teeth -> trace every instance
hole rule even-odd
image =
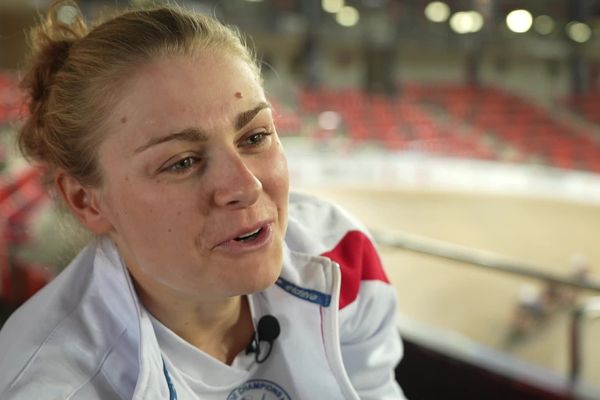
[[[235,240],[240,241],[245,240],[257,234],[261,231],[262,228],[258,228],[258,229],[250,233],[244,235],[238,236],[240,237],[235,238]]]

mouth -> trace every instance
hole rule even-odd
[[[248,229],[218,244],[215,248],[232,253],[241,253],[259,249],[269,244],[273,238],[273,223],[270,221],[259,224],[259,226]]]
[[[234,240],[240,242],[246,242],[251,241],[257,238],[260,234],[264,228],[262,225],[261,227],[252,232],[245,234],[239,236],[233,239]]]

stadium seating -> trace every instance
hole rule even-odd
[[[598,160],[600,160],[600,143],[594,133],[571,125],[553,116],[551,112],[516,95],[492,87],[474,87],[454,85],[432,87],[428,90],[422,90],[420,98],[423,103],[430,103],[443,109],[450,115],[494,137],[496,142],[509,146],[521,154],[523,160],[537,158],[548,165],[560,168],[577,169],[598,172]]]
[[[396,98],[379,95],[370,95],[354,89],[337,90],[321,88],[316,90],[303,90],[299,97],[299,110],[305,115],[315,115],[324,111],[334,111],[339,113],[342,118],[346,134],[352,140],[356,142],[368,141],[378,143],[390,150],[415,151],[447,156],[479,158],[493,158],[495,153],[475,134],[461,132],[459,123],[447,124],[439,121],[434,114],[418,102],[414,92],[408,92]]]
[[[51,277],[42,266],[34,266],[26,264],[14,257],[14,249],[27,243],[30,239],[29,232],[30,220],[34,211],[48,200],[47,195],[41,181],[43,170],[36,167],[28,167],[13,175],[0,175],[0,301],[6,304],[18,305],[28,298],[47,283]]]
[[[600,93],[593,91],[573,96],[565,100],[565,106],[569,107],[572,111],[577,113],[589,121],[600,125]]]

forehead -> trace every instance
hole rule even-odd
[[[258,78],[248,64],[238,57],[216,51],[201,55],[165,57],[140,67],[123,87],[123,95],[114,108],[112,118],[118,123],[151,125],[196,124],[205,127],[231,121],[231,117],[247,106],[252,106],[265,99],[264,92]],[[176,125],[168,128],[177,129]]]

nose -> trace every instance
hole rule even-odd
[[[252,171],[240,156],[238,154],[229,156],[226,162],[221,163],[220,170],[216,177],[216,188],[214,192],[214,201],[216,205],[220,207],[239,208],[247,207],[255,203],[258,199],[263,188],[261,182]]]

